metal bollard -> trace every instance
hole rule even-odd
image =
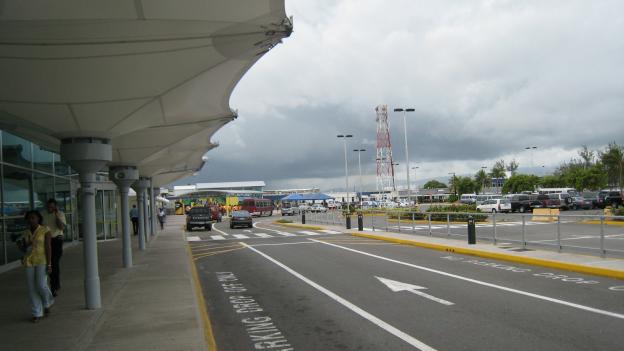
[[[306,224],[306,219],[305,212],[302,212],[301,217],[301,222],[302,224]]]
[[[358,213],[358,231],[363,231],[363,217],[362,213]]]
[[[346,216],[346,229],[351,229],[351,217],[350,213],[347,213]]]
[[[468,244],[476,244],[476,230],[475,221],[473,217],[469,215],[468,222]]]

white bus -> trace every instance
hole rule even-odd
[[[542,194],[561,193],[568,194],[571,196],[577,196],[578,192],[573,188],[537,188],[538,194]]]

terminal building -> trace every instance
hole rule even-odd
[[[0,122],[2,153],[0,174],[2,215],[0,267],[13,266],[19,256],[14,247],[24,211],[41,207],[48,198],[57,198],[68,218],[66,239],[73,242],[82,241],[84,260],[85,305],[89,309],[101,308],[97,240],[119,234],[123,243],[123,267],[132,267],[131,235],[128,231],[116,232],[117,222],[128,223],[130,187],[136,191],[140,219],[138,247],[146,251],[155,231],[153,211],[161,188],[177,180],[191,175],[203,167],[204,153],[217,146],[211,139],[215,132],[239,116],[229,105],[230,94],[240,79],[260,58],[292,33],[292,20],[285,15],[284,0],[176,1],[174,7],[168,1],[100,2],[64,0],[37,2],[6,0],[0,4],[0,78]]]

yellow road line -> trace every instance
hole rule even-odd
[[[192,252],[195,253],[199,251],[204,251],[216,249],[221,249],[235,247],[240,247],[240,245],[236,244],[234,245],[227,245],[212,247],[203,248],[195,249],[193,247]]]
[[[191,251],[189,245],[185,245],[187,246],[187,254],[189,258],[189,263],[191,266],[192,276],[195,289],[196,297],[199,304],[200,314],[204,328],[204,338],[208,348],[208,351],[218,351],[217,347],[210,318],[199,279],[195,263],[191,259]]]
[[[459,254],[463,254],[524,264],[545,267],[565,270],[619,279],[624,279],[624,271],[588,266],[584,265],[554,261],[544,259],[527,257],[498,253],[439,244],[421,242],[410,240],[380,236],[376,235],[360,233],[351,233],[355,236],[414,246]]]
[[[219,254],[234,251],[239,250],[244,248],[246,247],[242,246],[237,248],[231,249],[218,251],[207,253],[195,255],[193,256],[194,260],[198,260],[198,259],[202,258]]]
[[[604,223],[605,225],[624,226],[624,221],[615,221],[605,220]],[[598,220],[584,220],[586,221],[581,221],[577,223],[584,224],[599,225],[602,223]]]

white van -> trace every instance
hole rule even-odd
[[[460,198],[460,203],[468,204],[472,204],[476,203],[477,195],[475,194],[462,194]]]

